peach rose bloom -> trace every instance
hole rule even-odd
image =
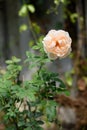
[[[44,38],[42,42],[44,47],[44,49],[47,54],[49,58],[54,60],[58,58],[63,58],[70,54],[71,50],[71,43],[72,41],[69,35],[69,33],[63,30],[57,30],[59,31],[55,30],[50,30],[46,36]]]

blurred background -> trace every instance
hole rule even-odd
[[[0,0],[0,67],[5,67],[5,61],[13,56],[17,56],[18,58],[22,58],[23,62],[26,58],[26,51],[29,50],[32,52],[31,47],[38,41],[42,40],[42,38],[46,35],[49,30],[54,29],[58,30],[59,29],[63,29],[69,32],[70,35],[72,39],[72,51],[71,55],[64,59],[59,60],[59,59],[50,64],[48,64],[48,68],[52,71],[56,72],[58,71],[60,75],[61,76],[68,87],[70,91],[70,94],[71,98],[75,98],[75,97],[79,100],[84,100],[84,102],[86,101],[87,93],[87,40],[87,0],[14,0]],[[81,122],[80,123],[84,120],[86,126],[87,124],[87,117],[83,118],[83,116],[83,112],[86,108],[83,102],[84,109],[81,108],[79,113],[82,113],[79,117]],[[64,123],[66,119],[67,117],[68,122],[75,122],[74,118],[75,117],[71,118],[73,114],[74,115],[74,111],[73,113],[69,110],[67,114],[71,113],[69,116],[65,115],[65,118]],[[25,68],[23,74],[25,78],[25,79],[29,79],[31,73]],[[26,5],[28,5],[28,10],[26,10]],[[82,103],[79,103],[79,109],[81,104]],[[70,105],[66,103],[68,107]],[[73,107],[75,107],[74,104]]]

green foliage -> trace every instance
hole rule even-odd
[[[26,15],[27,17],[28,11],[32,13],[36,12],[35,11],[35,9],[33,5],[31,4],[26,4],[22,5],[21,9],[19,11],[19,16],[25,17]]]
[[[21,60],[15,57],[12,57],[12,60],[7,60],[6,63],[8,64],[7,69],[7,71],[5,75],[4,74],[4,78],[8,79],[12,79],[15,80],[19,74],[22,69],[22,66],[17,64],[21,61]]]
[[[70,16],[70,18],[73,24],[74,23],[75,23],[78,17],[78,14],[76,13],[72,13]]]
[[[19,16],[26,16],[27,14],[27,10],[28,12],[27,8],[26,4],[25,6],[24,4],[19,11]]]
[[[26,26],[28,25],[24,24],[20,26],[19,30],[20,32],[25,31],[29,28]]]
[[[33,48],[34,50],[38,50],[40,51],[36,54],[29,52],[28,50],[27,54],[26,52],[27,58],[25,62],[29,62],[29,67],[37,67],[37,69],[36,73],[33,74],[32,80],[26,81],[20,81],[20,72],[22,71],[22,67],[20,64],[21,60],[15,57],[12,57],[12,59],[6,61],[7,67],[6,71],[0,78],[0,100],[1,98],[0,106],[0,110],[3,111],[4,111],[5,115],[4,116],[4,120],[6,127],[6,129],[13,130],[17,129],[20,130],[39,130],[43,130],[41,126],[46,121],[50,122],[54,122],[56,119],[56,110],[57,104],[54,100],[54,96],[59,93],[61,93],[65,91],[65,93],[67,93],[66,88],[62,80],[60,78],[59,80],[59,75],[57,73],[49,72],[45,66],[46,62],[50,62],[50,61],[46,55],[43,48],[42,42],[38,42]],[[44,116],[46,120],[43,120],[43,116]]]
[[[58,14],[58,7],[61,5],[63,5],[64,10],[68,7],[66,7],[70,2],[70,0],[53,0],[54,5],[53,3],[49,9],[48,8],[47,14],[54,13]],[[67,14],[65,13],[64,11],[65,15]]]
[[[41,32],[40,28],[37,23],[33,22],[32,25],[33,29],[36,34],[40,34],[40,30]]]
[[[57,14],[61,12],[58,12],[58,8],[62,5],[63,14],[63,18],[66,19],[69,17],[72,23],[74,24],[78,18],[79,17],[80,17],[82,16],[78,16],[78,15],[76,11],[72,12],[72,8],[71,11],[68,6],[70,5],[71,6],[70,4],[73,2],[76,4],[75,2],[77,1],[65,0],[53,0],[53,2],[50,8],[48,9],[47,14],[53,13]]]
[[[66,71],[65,78],[66,84],[71,87],[73,83],[73,78],[72,77],[74,74],[75,73],[73,69],[71,71],[67,72]]]
[[[36,12],[35,11],[35,9],[34,5],[30,4],[27,6],[29,11],[32,13]]]
[[[44,114],[46,117],[47,118],[46,121],[53,122],[56,118],[56,109],[55,109],[57,105],[55,101],[51,100],[44,100],[41,102],[42,104]]]
[[[34,41],[31,41],[31,45],[34,52],[27,51],[26,54],[27,57],[24,63],[29,63],[29,67],[30,71],[31,69],[36,67],[36,71],[33,75],[31,80],[26,81],[20,80],[20,74],[23,68],[21,64],[21,59],[17,58],[14,55],[11,60],[7,60],[6,62],[7,66],[6,68],[6,72],[1,75],[0,76],[0,101],[1,99],[0,106],[0,111],[4,111],[4,121],[6,126],[6,130],[42,130],[44,129],[40,126],[43,125],[45,121],[46,122],[54,122],[56,119],[56,108],[58,104],[54,101],[54,96],[57,94],[65,93],[66,95],[70,95],[69,94],[64,83],[63,82],[59,77],[58,73],[49,72],[46,67],[46,63],[48,62],[52,62],[47,56],[45,52],[43,47],[42,40],[43,36],[39,37],[38,41],[34,46]],[[19,12],[19,16],[25,17],[29,12],[34,13],[35,9],[33,5],[31,4],[24,4],[21,8]],[[31,23],[32,27],[30,28],[34,29],[34,32],[38,34],[40,33],[40,27],[35,23]],[[28,28],[27,27],[24,23],[20,28],[20,32],[24,31]],[[57,6],[58,5],[60,1],[59,0],[55,0],[54,2]],[[65,0],[61,0],[62,4]],[[43,119],[44,116],[46,120]]]

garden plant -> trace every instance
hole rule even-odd
[[[67,89],[65,85],[61,79],[58,73],[55,73],[48,70],[46,64],[48,62],[52,62],[58,58],[60,60],[70,54],[71,50],[71,39],[67,31],[61,30],[55,31],[57,30],[50,30],[47,35],[43,38],[41,42],[38,42],[31,48],[35,51],[39,53],[33,53],[29,51],[26,52],[26,57],[27,55],[26,61],[25,59],[24,64],[29,63],[29,68],[30,70],[34,68],[36,68],[36,72],[34,72],[34,73],[31,80],[20,80],[20,74],[23,69],[23,67],[21,64],[21,59],[17,58],[14,55],[11,60],[7,60],[6,62],[7,66],[5,71],[4,72],[0,74],[0,111],[3,112],[3,121],[6,130],[43,130],[43,129],[42,125],[45,123],[54,122],[58,124],[59,123],[57,119],[57,113],[56,109],[58,105],[54,99],[55,96],[62,93],[67,94]]]

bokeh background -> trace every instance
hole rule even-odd
[[[68,110],[67,111],[65,107],[63,110],[63,117],[61,116],[66,124],[74,124],[76,120],[76,119],[80,118],[80,120],[79,124],[82,124],[82,120],[87,127],[87,117],[83,118],[83,112],[86,108],[84,105],[79,102],[80,100],[84,102],[86,102],[87,92],[87,0],[0,0],[0,70],[5,68],[6,66],[5,61],[9,59],[13,56],[16,56],[24,61],[26,58],[26,51],[29,50],[33,53],[34,53],[31,48],[32,46],[36,44],[37,41],[42,40],[49,30],[54,29],[58,30],[61,29],[68,31],[72,39],[72,50],[71,54],[67,57],[63,59],[59,60],[59,59],[55,60],[54,62],[47,65],[49,70],[53,71],[54,72],[58,72],[63,79],[65,83],[68,87],[70,91],[70,95],[72,101],[74,99],[78,99],[78,101],[79,107],[77,112],[73,112],[70,107],[72,106],[66,102],[67,105],[70,109]],[[22,73],[23,76],[24,74],[24,80],[31,78],[32,70],[31,72],[25,67]],[[28,13],[26,13],[25,5],[27,4],[29,8]],[[82,115],[77,116],[78,114],[78,110]],[[81,105],[83,105],[84,109],[81,108]],[[68,130],[68,125],[66,129],[67,130]],[[74,109],[75,105],[73,105]],[[70,103],[74,104],[73,102]]]

